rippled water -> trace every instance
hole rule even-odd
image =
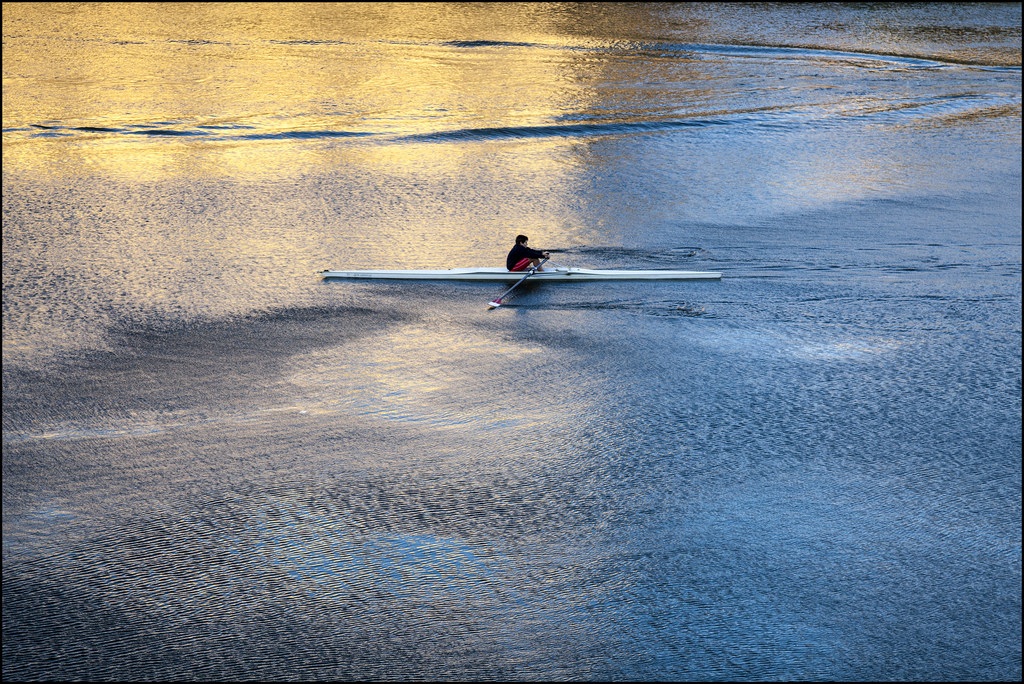
[[[291,4],[7,4],[3,14],[3,679],[382,680],[1020,680],[1021,333],[1020,4]],[[486,311],[495,284],[320,281],[321,268],[439,268],[499,264],[520,231],[564,265],[600,268],[676,268],[723,271],[722,281],[526,284],[505,308]]]

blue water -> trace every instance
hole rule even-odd
[[[3,680],[1020,680],[1021,676],[1021,17],[1019,4],[442,4],[121,5],[6,4],[3,15]],[[567,267],[720,270],[722,281],[525,284],[502,309],[486,310],[502,284],[321,281],[322,269],[500,266],[517,232]]]

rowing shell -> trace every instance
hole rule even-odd
[[[478,267],[443,270],[369,270],[347,271],[325,270],[319,273],[323,279],[365,279],[509,282],[521,279],[525,272],[511,272],[501,267]],[[530,281],[605,281],[628,280],[696,280],[719,279],[723,276],[718,272],[663,270],[596,270],[577,268],[556,268],[536,272],[530,277]]]

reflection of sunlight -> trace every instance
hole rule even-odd
[[[715,345],[724,351],[737,353],[745,355],[760,354],[768,357],[787,356],[815,362],[848,362],[867,361],[879,356],[891,353],[903,346],[903,343],[895,339],[877,338],[854,339],[850,338],[809,340],[799,336],[786,336],[776,332],[750,331],[730,331],[727,337],[719,338],[706,338],[706,343]]]
[[[5,167],[57,176],[97,171],[132,179],[183,176],[275,177],[305,173],[325,163],[333,147],[358,147],[368,141],[485,128],[549,124],[564,113],[587,107],[589,94],[571,75],[579,67],[560,52],[521,42],[469,48],[448,42],[448,26],[438,19],[437,5],[276,5],[268,18],[266,6],[210,4],[184,11],[176,4],[99,6],[55,12],[48,4],[5,5],[4,35],[27,23],[43,33],[50,26],[52,41],[5,41],[3,109]],[[453,14],[467,33],[490,33],[504,21],[521,33],[523,12],[542,25],[543,11],[511,5],[480,11],[467,8]],[[448,171],[461,166],[456,144],[431,148],[432,168]],[[412,160],[422,169],[422,154],[403,152],[404,143],[395,143],[377,159],[392,167]],[[563,20],[552,8],[550,22]]]
[[[891,192],[905,184],[910,170],[905,160],[881,159],[871,150],[844,149],[843,154],[828,155],[812,149],[796,150],[786,147],[787,157],[770,160],[777,175],[766,179],[764,187],[785,198],[787,205],[794,206],[814,207],[856,201],[872,194]]]
[[[290,380],[305,389],[311,412],[339,411],[386,420],[428,425],[434,428],[470,427],[474,430],[522,427],[534,431],[551,430],[589,410],[580,396],[569,394],[554,381],[534,386],[526,393],[511,389],[497,397],[493,392],[496,376],[508,375],[507,386],[516,388],[520,380],[517,367],[535,367],[545,355],[545,349],[510,340],[501,341],[484,334],[474,335],[464,330],[459,335],[440,337],[432,330],[415,326],[394,329],[371,345],[356,347],[351,345],[320,351],[296,360],[302,370]]]
[[[794,356],[810,360],[833,361],[852,361],[867,360],[873,357],[891,352],[903,345],[897,341],[881,339],[882,340],[851,340],[831,342],[808,342],[794,346],[793,351]]]

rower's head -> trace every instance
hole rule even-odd
[[[517,235],[515,240],[517,245],[518,244],[524,244],[528,242],[529,238],[525,235],[519,234],[521,235]]]

